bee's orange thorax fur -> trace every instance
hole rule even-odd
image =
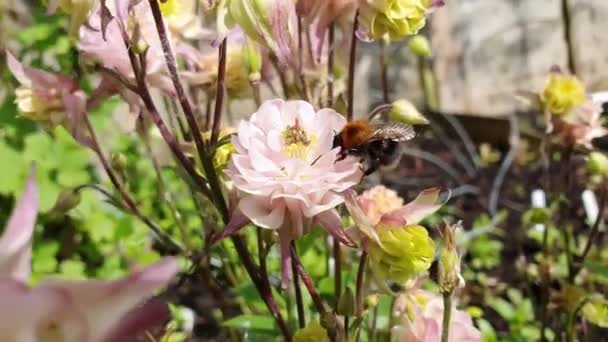
[[[349,148],[360,145],[369,139],[374,133],[372,128],[367,120],[356,120],[349,122],[345,125],[340,134],[342,142],[344,148]]]

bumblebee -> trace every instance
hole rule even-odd
[[[374,172],[381,166],[389,165],[399,158],[399,143],[413,139],[416,135],[413,126],[395,122],[387,123],[371,123],[367,120],[355,120],[346,124],[342,130],[334,136],[333,144],[334,148],[340,146],[341,150],[337,160],[343,160],[348,155],[360,157],[362,162],[367,161],[367,168],[363,170],[366,176]]]

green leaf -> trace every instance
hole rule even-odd
[[[493,301],[490,305],[490,307],[496,311],[501,317],[507,321],[511,321],[514,317],[515,313],[514,309],[511,303],[501,298],[497,298],[493,300]]]
[[[275,331],[274,322],[271,316],[251,315],[241,315],[224,322],[223,325],[230,328],[239,329],[251,330],[258,331]]]
[[[602,298],[592,299],[583,306],[582,313],[586,320],[600,327],[604,328],[608,328],[608,301]]]
[[[588,270],[591,275],[599,281],[606,283],[608,283],[608,265],[599,262],[591,261],[586,261],[584,264],[586,269]]]
[[[65,260],[61,262],[59,269],[62,276],[68,279],[75,280],[83,280],[87,278],[85,273],[86,265],[82,261],[78,260]]]

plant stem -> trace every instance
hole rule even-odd
[[[443,314],[442,329],[441,342],[448,342],[449,336],[450,321],[451,317],[452,297],[452,293],[443,293],[443,310],[444,308]]]
[[[367,260],[367,252],[363,251],[360,258],[356,281],[356,292],[355,296],[356,296],[355,300],[356,308],[356,315],[359,320],[361,320],[363,313],[363,286],[365,271]],[[357,330],[355,341],[358,342],[360,338],[361,324]]]
[[[356,33],[358,29],[358,21],[359,11],[357,10],[355,14],[351,39],[350,52],[349,66],[348,73],[348,85],[347,89],[348,93],[347,96],[348,100],[347,115],[347,120],[350,121],[353,119],[354,107],[354,79],[355,75],[356,55],[357,38]]]
[[[97,155],[104,169],[113,185],[119,193],[128,210],[137,217],[152,230],[157,237],[167,246],[179,252],[183,252],[184,251],[183,247],[176,242],[154,222],[148,217],[141,212],[135,202],[123,186],[105,157],[102,150],[93,127],[86,112],[82,116],[85,124],[90,135],[93,150]]]
[[[224,38],[220,46],[219,51],[218,74],[216,86],[216,91],[215,106],[212,129],[211,140],[212,145],[216,143],[218,139],[220,131],[223,102],[226,90],[225,87],[226,59],[227,61],[227,38]]]
[[[318,293],[315,288],[311,278],[309,276],[305,271],[296,251],[292,246],[291,251],[291,256],[296,268],[298,274],[302,280],[316,308],[320,315],[322,320],[329,315],[331,314],[332,322],[336,323],[335,315],[332,313],[327,311],[326,307]],[[333,324],[333,326],[326,326],[328,334],[332,340],[336,340],[335,339],[337,333],[336,324]]]
[[[183,222],[182,216],[175,203],[175,199],[173,195],[169,190],[164,180],[163,174],[157,158],[153,153],[147,132],[142,132],[142,138],[146,152],[153,165],[153,167],[158,183],[158,189],[160,197],[165,201],[170,211],[174,221],[181,235],[184,244],[188,252],[192,252],[193,250],[191,241],[184,220]]]
[[[297,273],[295,260],[292,257],[292,269],[294,289],[296,300],[299,327],[300,329],[304,328],[306,324],[305,321],[305,314],[303,300],[300,286],[299,281],[299,277]],[[291,244],[293,250],[297,252],[297,250],[294,241],[292,241]]]
[[[342,257],[341,253],[340,242],[335,238],[333,238],[333,246],[332,251],[333,249],[334,267],[334,293],[336,302],[335,304],[336,309],[340,300],[342,285]]]
[[[335,26],[333,22],[329,25],[328,32],[328,49],[327,72],[327,107],[332,109],[334,100],[334,91],[333,87],[334,77],[334,49],[333,51],[334,40]]]
[[[200,159],[203,160],[205,156],[205,147],[204,142],[200,133],[200,128],[193,110],[181,82],[177,69],[177,65],[168,36],[158,0],[149,0],[150,5],[158,34],[164,54],[165,59],[168,70],[179,101],[185,116],[199,155]]]
[[[388,76],[387,72],[388,67],[386,59],[386,43],[383,38],[378,41],[379,47],[379,59],[381,71],[381,83],[382,87],[383,101],[385,104],[389,103],[389,95]]]

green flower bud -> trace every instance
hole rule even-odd
[[[73,189],[68,189],[61,192],[58,197],[51,211],[60,214],[64,214],[74,208],[79,204],[81,200],[81,196],[80,192],[76,191]]]
[[[330,340],[326,330],[322,327],[320,323],[314,321],[311,322],[305,327],[301,329],[297,330],[293,337],[293,342],[329,342]]]
[[[128,161],[126,156],[124,154],[120,153],[113,153],[111,157],[111,165],[113,169],[118,171],[121,172],[125,171],[128,165]]]
[[[408,46],[411,52],[415,55],[421,57],[427,57],[431,55],[431,49],[430,44],[428,40],[425,36],[421,35],[416,35],[410,39]]]
[[[341,295],[338,301],[337,311],[336,311],[339,315],[348,316],[354,315],[355,311],[354,295],[350,287],[347,287],[345,292],[341,294]]]
[[[588,171],[592,174],[599,175],[603,177],[608,176],[608,157],[604,154],[600,152],[592,152],[587,156],[586,166]]]
[[[460,225],[460,223],[452,226],[446,223],[441,228],[440,232],[443,242],[439,255],[438,266],[438,281],[441,293],[453,293],[455,289],[463,284],[462,276],[460,274],[460,257],[456,249],[454,235],[455,231]]]
[[[399,284],[405,284],[414,279],[421,273],[429,269],[433,260],[435,247],[433,241],[429,236],[427,231],[424,227],[417,225],[397,227],[378,227],[378,236],[380,243],[370,242],[368,250],[370,267],[377,279],[382,282],[388,280],[393,281]]]
[[[377,306],[379,301],[379,297],[377,294],[373,294],[366,297],[364,301],[364,305],[365,309],[368,309],[373,308]]]
[[[401,99],[393,102],[391,110],[388,115],[390,121],[395,121],[400,122],[411,125],[428,124],[428,120],[422,115],[412,103],[404,99]]]
[[[249,74],[260,74],[262,67],[262,57],[258,48],[252,42],[248,41],[243,45],[242,52],[242,60]]]

